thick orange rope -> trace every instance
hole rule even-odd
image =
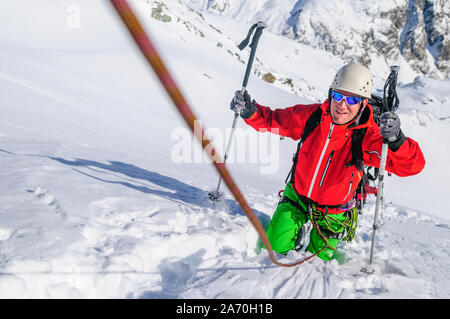
[[[181,114],[189,128],[195,133],[194,126],[196,118],[164,64],[145,31],[130,7],[126,0],[110,0],[125,24],[140,50],[151,66],[178,110]],[[204,134],[203,128],[200,133],[196,135],[202,146],[202,147],[212,159],[214,165],[229,189],[254,227],[265,246],[273,263],[283,267],[292,267],[300,264],[308,260],[317,255],[328,246],[327,242],[323,249],[314,255],[307,258],[291,264],[284,264],[279,262],[275,259],[272,247],[260,222],[248,204],[219,156],[215,153],[215,149],[210,147],[210,141]]]

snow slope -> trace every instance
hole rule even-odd
[[[427,158],[427,166],[421,175],[401,179],[391,176],[386,183],[386,201],[376,243],[374,275],[365,275],[358,270],[368,262],[374,204],[372,197],[360,217],[356,240],[339,247],[340,259],[327,263],[317,259],[292,269],[279,268],[271,263],[266,252],[258,249],[256,232],[227,191],[223,203],[212,204],[206,194],[216,186],[219,176],[206,161],[176,163],[173,152],[185,132],[184,124],[107,2],[97,0],[59,1],[41,0],[39,6],[10,0],[2,2],[0,13],[0,166],[0,298],[449,298],[450,230],[449,211],[443,201],[450,192],[447,183],[450,145],[445,133],[449,126],[450,82],[424,79],[398,85],[402,104],[399,111],[406,134],[419,141]],[[170,16],[170,23],[157,19],[147,1],[133,0],[133,4],[186,97],[215,140],[218,150],[223,150],[233,115],[228,107],[233,92],[240,87],[249,51],[241,52],[235,47],[251,27],[227,18],[191,11],[176,1],[165,1],[160,16]],[[344,62],[329,54],[264,31],[255,63],[256,74],[250,78],[249,93],[261,103],[277,107],[322,100],[333,75]],[[278,151],[240,164],[235,149],[230,155],[230,170],[263,225],[267,225],[276,207],[278,190],[282,189],[296,142],[266,137],[263,141],[277,146]],[[250,137],[263,138],[239,121],[238,130]],[[276,257],[287,262],[303,257],[298,252]],[[263,81],[262,76],[270,71],[278,79],[272,84]],[[193,160],[199,147],[187,141]],[[271,164],[277,169],[268,174],[261,170]],[[384,78],[378,77],[374,82],[381,88]],[[248,146],[245,157],[251,156]]]

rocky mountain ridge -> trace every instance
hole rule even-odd
[[[264,21],[272,32],[286,36],[313,47],[323,49],[350,62],[357,61],[372,67],[381,67],[386,69],[388,65],[399,64],[420,76],[427,76],[435,78],[448,78],[450,73],[450,40],[449,36],[450,16],[450,3],[446,0],[394,0],[368,1],[346,0],[333,2],[325,0],[262,0],[256,1],[234,0],[180,0],[193,9],[202,12],[209,12],[234,18],[238,21],[247,22]]]

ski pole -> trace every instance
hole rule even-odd
[[[372,235],[370,255],[369,262],[367,267],[361,269],[361,271],[370,274],[374,273],[374,269],[370,267],[372,266],[373,258],[375,243],[375,239],[376,231],[378,227],[378,216],[379,212],[382,202],[384,182],[384,176],[388,150],[388,140],[384,138],[383,139],[381,158],[380,165],[378,176],[378,186],[375,209]],[[384,90],[383,102],[384,112],[394,111],[398,108],[399,102],[398,97],[396,93],[396,85],[399,68],[398,66],[391,66],[391,72],[387,80],[385,85]],[[388,89],[388,96],[386,96],[386,89]]]
[[[378,178],[379,179],[375,210],[373,226],[371,245],[370,257],[369,262],[366,268],[360,269],[364,272],[368,273],[372,273],[375,271],[371,268],[373,257],[375,242],[376,231],[378,227],[378,216],[381,204],[381,200],[383,192],[384,182],[384,175],[386,162],[387,158],[388,146],[387,141],[383,140],[381,160]]]
[[[231,146],[237,121],[237,119],[239,115],[238,113],[235,113],[229,138],[226,150],[224,157],[224,164],[226,164],[226,162],[228,155],[229,150]],[[213,201],[218,200],[220,197],[219,189],[221,184],[222,178],[223,177],[219,176],[219,180],[215,192],[211,192],[208,194],[209,198]]]
[[[238,46],[241,51],[246,48],[255,29],[256,29],[254,36],[250,45],[251,50],[247,65],[245,74],[241,90],[242,95],[246,90],[256,51],[257,46],[263,30],[267,26],[263,22],[259,22],[254,24],[250,29],[247,36]],[[229,150],[230,150],[239,114],[235,112],[230,135],[228,141],[227,146],[224,157],[224,165],[228,157]],[[214,201],[219,199],[220,195],[219,191],[222,179],[220,175],[215,192],[210,192],[208,195],[210,199]]]

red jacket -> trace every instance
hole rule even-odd
[[[294,177],[294,188],[299,194],[309,198],[320,205],[328,205],[332,206],[345,204],[351,200],[363,174],[354,165],[347,167],[352,155],[351,146],[352,130],[368,127],[362,144],[363,158],[363,164],[379,168],[383,140],[378,126],[373,120],[372,109],[370,105],[366,106],[370,112],[368,121],[352,127],[351,123],[340,125],[334,124],[331,119],[328,100],[321,104],[303,105],[297,105],[283,109],[272,110],[268,107],[256,104],[257,111],[245,122],[257,130],[268,131],[297,140],[301,139],[306,122],[310,116],[318,107],[322,108],[322,115],[321,122],[312,132],[303,144],[299,152]],[[388,150],[386,170],[400,176],[406,176],[418,174],[424,167],[425,160],[418,143],[408,137],[405,142],[396,151]]]

